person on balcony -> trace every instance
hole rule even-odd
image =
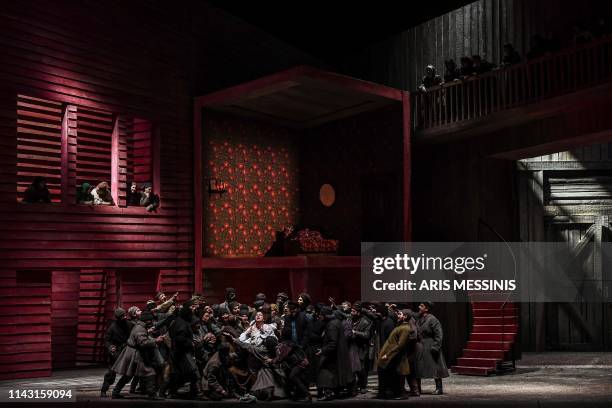
[[[443,331],[441,323],[434,315],[430,314],[430,310],[433,306],[433,302],[425,301],[420,304],[418,318],[416,323],[421,340],[421,347],[418,347],[415,359],[416,373],[419,391],[421,387],[421,379],[426,379],[433,378],[436,386],[433,395],[439,395],[443,394],[442,379],[448,377],[449,375],[442,349]]]
[[[521,58],[517,51],[515,49],[513,45],[509,43],[508,43],[504,45],[503,50],[503,57],[501,66],[507,66],[515,64],[520,62]]]
[[[445,67],[444,82],[452,82],[460,79],[460,72],[453,58],[448,60],[445,60]]]
[[[573,39],[574,45],[579,45],[586,44],[592,41],[594,37],[590,30],[589,30],[582,24],[576,24],[573,28]]]
[[[423,76],[421,85],[419,87],[419,91],[423,92],[427,92],[429,88],[440,85],[443,82],[440,76],[436,74],[436,70],[434,66],[430,64],[426,66],[425,72],[425,76]]]
[[[114,201],[111,193],[109,184],[106,182],[100,182],[91,192],[93,199],[93,205],[114,205]]]
[[[460,62],[461,66],[459,72],[462,79],[466,78],[473,75],[475,73],[474,69],[474,65],[472,59],[466,56],[462,57],[461,56]]]
[[[23,202],[28,203],[36,203],[40,202],[45,203],[51,203],[50,193],[47,187],[47,182],[45,178],[41,176],[37,176],[26,190],[24,194]]]
[[[475,74],[482,74],[491,71],[494,67],[492,63],[489,62],[484,59],[479,55],[473,55],[472,57],[473,71]]]

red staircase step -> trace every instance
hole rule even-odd
[[[459,366],[452,366],[451,371],[458,374],[471,375],[487,376],[491,372],[495,370],[490,368],[485,367],[481,367]]]
[[[467,344],[467,349],[486,350],[493,350],[500,349],[503,345],[503,351],[507,351],[511,349],[513,342],[509,341],[502,342],[498,341],[478,341],[470,340]]]
[[[486,376],[497,371],[500,362],[504,362],[507,356],[506,352],[510,350],[514,343],[518,329],[517,305],[511,302],[501,302],[497,301],[487,302],[485,298],[478,298],[474,297],[472,303],[472,314],[473,318],[471,333],[462,357],[458,358],[457,365],[451,368],[454,373],[461,374]]]
[[[513,341],[516,333],[477,333],[471,332],[469,339],[471,341],[495,341],[499,342],[502,341],[502,335],[504,340],[509,342]]]
[[[473,325],[489,325],[512,324],[516,324],[518,319],[514,316],[507,316],[503,317],[501,316],[497,317],[473,317]]]
[[[506,309],[490,309],[481,308],[477,309],[473,309],[472,312],[474,317],[498,317],[500,318],[508,316],[514,316],[515,311],[510,310]]]
[[[457,366],[479,367],[483,367],[495,369],[496,365],[499,360],[495,358],[480,358],[460,357],[457,361]]]
[[[463,349],[463,357],[470,358],[494,358],[499,360],[503,359],[505,354],[503,350],[487,350],[467,349]]]
[[[517,324],[491,325],[482,325],[474,324],[473,327],[472,333],[516,333],[517,329]]]

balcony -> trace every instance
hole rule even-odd
[[[606,84],[612,80],[612,37],[606,37],[596,41],[560,52],[499,69],[462,80],[443,84],[429,89],[426,93],[412,93],[412,119],[416,140],[434,142],[456,138],[466,134],[483,133],[521,124],[544,117],[552,116],[577,104],[582,97],[591,98],[599,91],[608,94]]]

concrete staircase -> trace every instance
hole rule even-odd
[[[459,374],[486,376],[490,374],[503,372],[513,369],[513,363],[509,357],[510,353],[515,341],[518,328],[518,317],[516,304],[509,302],[488,302],[472,301],[473,325],[467,345],[463,352],[463,356],[458,359],[457,365],[451,367],[452,372]]]

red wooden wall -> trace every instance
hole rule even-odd
[[[192,290],[191,101],[183,62],[192,43],[178,21],[163,21],[162,12],[140,1],[144,29],[130,24],[131,15],[95,2],[72,2],[7,4],[0,6],[0,52],[4,55],[0,70],[0,379],[49,375],[52,368],[74,367],[77,362],[90,362],[103,358],[101,337],[114,308],[120,300],[126,307],[136,304],[142,306],[160,284],[167,291],[180,291],[184,300]],[[85,181],[95,184],[113,179],[112,163],[119,168],[113,181],[118,185],[120,199],[128,178],[154,182],[164,204],[157,213],[147,214],[142,208],[96,207],[75,205],[75,187]],[[20,196],[35,175],[47,176],[54,204],[21,204]],[[124,137],[114,162],[111,156],[114,130]],[[157,152],[152,152],[156,131],[159,136]],[[154,166],[159,166],[157,181],[153,175]]]
[[[90,362],[101,358],[101,335],[115,305],[143,302],[151,296],[152,281],[121,293],[127,272],[144,273],[156,277],[155,287],[171,292],[178,291],[183,300],[193,289],[192,97],[304,63],[318,64],[313,58],[202,2],[188,2],[178,8],[174,3],[145,0],[122,1],[58,0],[51,4],[28,0],[18,2],[0,2],[0,165],[0,379],[49,375],[52,368],[75,366],[76,362]],[[82,182],[110,181],[118,204],[124,205],[126,183],[134,179],[139,182],[151,181],[163,201],[158,213],[147,214],[140,208],[75,206],[75,188]],[[23,204],[18,201],[33,175],[46,174],[55,204]],[[48,276],[44,284],[16,279],[28,270]],[[21,105],[39,99],[36,107]]]

